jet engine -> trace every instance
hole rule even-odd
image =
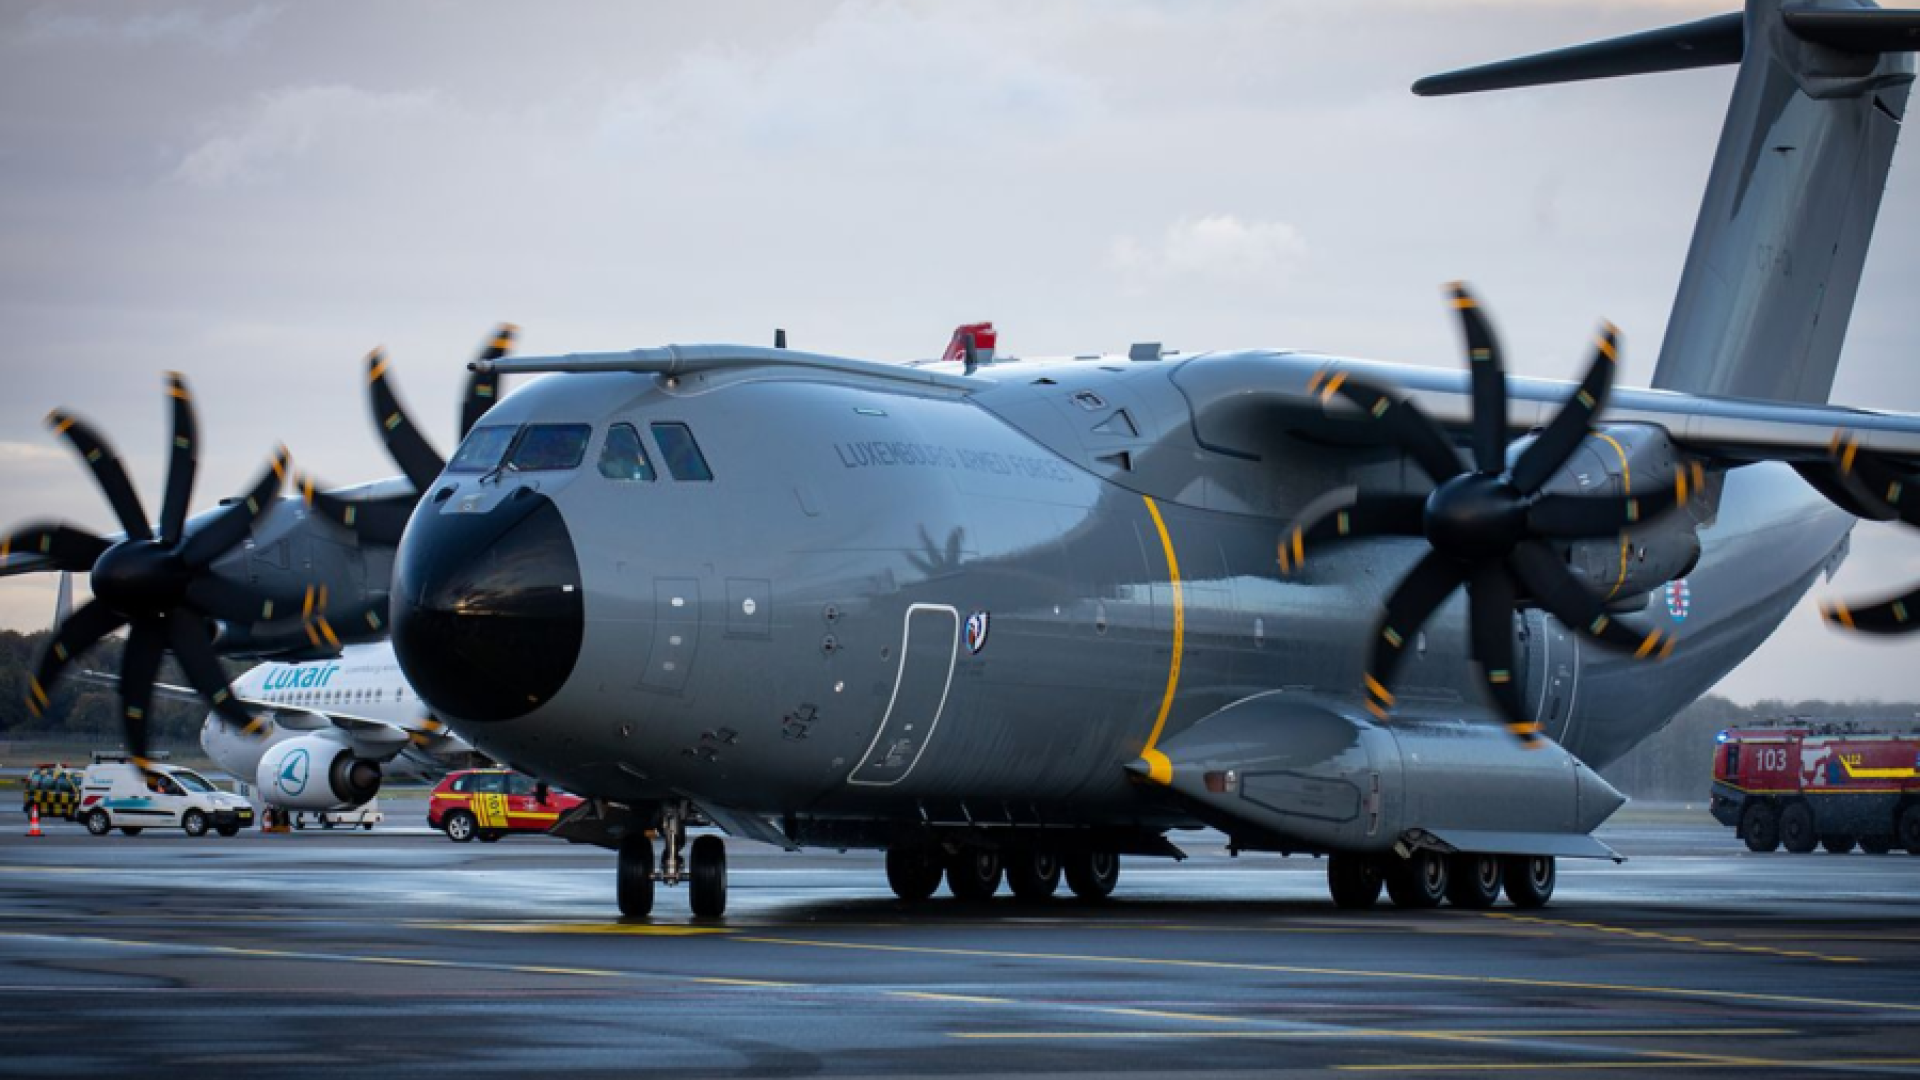
[[[1592,591],[1617,607],[1632,607],[1630,602],[1690,572],[1700,557],[1699,518],[1689,505],[1682,505],[1618,536],[1561,542],[1555,546],[1575,575],[1584,580]],[[1542,490],[1558,494],[1641,497],[1673,489],[1679,477],[1687,477],[1686,504],[1706,496],[1692,480],[1697,475],[1662,427],[1638,424],[1611,424],[1598,426]]]
[[[322,810],[361,805],[378,795],[382,777],[379,763],[356,757],[344,740],[325,733],[314,733],[275,744],[262,756],[254,777],[260,793],[278,806],[301,810]]]

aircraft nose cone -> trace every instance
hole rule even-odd
[[[407,530],[396,560],[392,639],[396,655],[411,685],[435,711],[463,720],[498,721],[521,717],[548,701],[564,686],[577,660],[585,627],[579,562],[563,516],[549,498],[524,487],[484,513],[441,512],[444,504],[424,501]]]
[[[1582,764],[1577,767],[1579,790],[1578,796],[1579,814],[1579,827],[1582,832],[1591,833],[1607,820],[1628,801],[1626,796],[1613,787],[1596,772]]]

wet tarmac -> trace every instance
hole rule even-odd
[[[1696,824],[1632,824],[1602,831],[1628,864],[1564,863],[1555,904],[1542,911],[1337,912],[1327,899],[1321,862],[1265,856],[1228,857],[1214,833],[1185,838],[1186,864],[1129,860],[1110,902],[964,905],[944,897],[910,909],[891,898],[875,854],[789,853],[733,842],[730,915],[716,923],[691,919],[683,890],[665,891],[652,921],[615,919],[611,854],[536,836],[460,846],[422,828],[403,803],[380,830],[190,839],[174,831],[96,838],[65,822],[30,840],[16,812],[0,817],[0,1072],[16,1076],[723,1075],[1301,1075],[1329,1073],[1611,1075],[1620,1073],[1920,1075],[1920,857],[1746,854],[1727,830]]]

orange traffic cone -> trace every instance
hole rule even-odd
[[[30,807],[29,822],[29,828],[26,834],[29,837],[39,837],[43,836],[40,824],[39,808],[35,804]]]

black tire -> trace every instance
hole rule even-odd
[[[457,810],[447,814],[443,820],[442,827],[449,839],[461,843],[469,842],[478,834],[477,821],[470,812]]]
[[[197,837],[204,836],[209,830],[209,820],[203,812],[197,809],[190,809],[183,813],[181,820],[181,827],[186,834],[191,837]]]
[[[1778,813],[1769,803],[1756,801],[1748,804],[1742,814],[1740,831],[1748,850],[1758,853],[1769,853],[1777,850],[1780,844],[1780,830]]]
[[[898,898],[909,903],[923,902],[932,896],[940,885],[944,871],[944,866],[936,851],[926,847],[901,846],[888,849],[886,856],[886,874],[889,885]]]
[[[214,829],[220,836],[230,838],[238,835],[240,828],[239,824],[218,825]]]
[[[1116,887],[1120,872],[1120,858],[1116,853],[1104,851],[1074,853],[1063,860],[1065,878],[1069,888],[1078,899],[1085,901],[1099,901],[1108,898]]]
[[[84,820],[88,832],[95,836],[107,836],[111,831],[112,827],[109,815],[104,810],[96,809],[87,813]]]
[[[374,823],[370,821],[362,822],[361,826],[364,831],[372,831],[374,827]]]
[[[953,896],[963,901],[983,902],[991,899],[1000,886],[1002,875],[1001,861],[998,851],[982,848],[962,848],[948,858],[946,868],[948,887]]]
[[[121,826],[121,832],[126,836],[131,837],[140,835],[144,831],[144,827],[136,826]]]
[[[295,814],[292,819],[291,825],[294,830],[299,831],[303,831],[307,828],[304,815],[299,814]]]
[[[477,833],[477,839],[484,843],[492,843],[497,842],[503,838],[506,834],[504,830],[483,830]]]
[[[1356,854],[1335,853],[1328,858],[1327,872],[1329,889],[1336,906],[1341,909],[1356,910],[1371,908],[1378,900],[1384,884],[1384,877],[1380,861],[1374,857]]]
[[[1484,910],[1495,906],[1501,894],[1504,878],[1504,868],[1500,858],[1490,855],[1460,853],[1449,857],[1446,894],[1449,902],[1455,907],[1472,910]]]
[[[320,822],[321,827],[326,830],[331,830],[335,828],[335,823],[332,819],[322,816]]]
[[[1446,898],[1449,878],[1447,861],[1437,853],[1429,850],[1421,850],[1413,853],[1411,857],[1395,861],[1389,865],[1386,875],[1386,890],[1397,907],[1418,910],[1438,907]]]
[[[1831,835],[1822,837],[1820,842],[1822,847],[1830,854],[1847,854],[1853,850],[1857,842],[1856,838],[1850,835]]]
[[[1058,855],[1051,852],[1027,851],[1014,851],[1009,853],[1006,862],[1006,878],[1009,887],[1015,897],[1024,902],[1043,902],[1055,895],[1062,879],[1062,865]]]
[[[622,916],[637,918],[649,916],[654,905],[655,885],[653,874],[654,852],[652,839],[642,831],[624,837],[619,848],[616,875],[617,904]]]
[[[1780,834],[1783,847],[1791,853],[1803,854],[1813,852],[1818,844],[1814,816],[1810,807],[1805,802],[1796,802],[1787,806],[1780,814]]]
[[[1503,887],[1510,902],[1517,908],[1534,909],[1543,907],[1551,900],[1557,881],[1557,864],[1552,856],[1508,856],[1503,859]]]
[[[1863,853],[1871,855],[1886,855],[1893,849],[1893,839],[1887,836],[1860,837],[1859,844]]]
[[[689,851],[690,874],[689,879],[691,908],[694,915],[701,918],[719,918],[725,914],[727,903],[727,861],[724,841],[718,836],[706,835],[694,838]]]
[[[1904,808],[1898,820],[1896,834],[1896,845],[1903,848],[1910,854],[1920,856],[1920,803],[1914,803]]]

